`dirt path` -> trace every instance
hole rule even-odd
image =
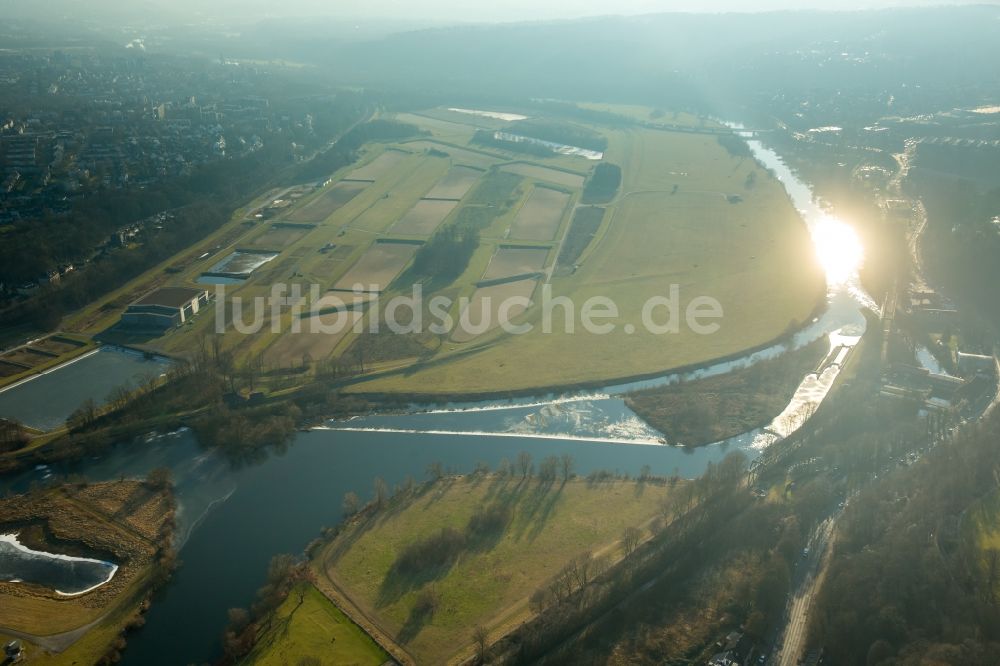
[[[63,652],[95,626],[107,617],[108,613],[104,613],[90,623],[69,631],[57,634],[42,636],[27,633],[0,626],[0,634],[5,634],[17,639],[27,641],[49,652],[57,654]]]

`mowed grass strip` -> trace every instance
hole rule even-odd
[[[411,243],[376,242],[369,249],[334,285],[333,289],[340,291],[351,291],[356,283],[363,285],[363,289],[368,290],[374,287],[374,291],[383,291],[402,270],[414,255],[419,245]]]
[[[529,616],[528,598],[557,574],[569,561],[587,551],[614,561],[620,557],[619,540],[626,527],[647,527],[677,491],[666,486],[619,480],[594,483],[579,479],[549,482],[517,476],[483,476],[446,478],[422,488],[417,494],[350,525],[321,552],[316,565],[388,634],[396,639],[421,663],[442,664],[469,646],[473,627],[480,624],[494,630]],[[397,560],[407,547],[430,538],[446,527],[465,532],[473,515],[492,506],[509,509],[507,525],[485,538],[471,539],[454,562],[413,575],[400,575]],[[438,606],[430,616],[421,613],[420,604],[431,590]]]
[[[316,664],[334,666],[378,666],[387,662],[389,657],[383,650],[328,599],[312,585],[304,583],[293,589],[281,606],[274,612],[268,627],[259,637],[254,649],[241,663],[247,666],[296,666],[314,658]]]
[[[511,227],[510,235],[511,239],[526,240],[549,241],[554,238],[562,220],[563,213],[570,199],[570,195],[564,192],[542,187],[536,187],[519,211]]]
[[[304,205],[298,208],[288,215],[287,220],[295,222],[309,222],[316,223],[324,221],[337,210],[345,205],[362,192],[369,184],[362,182],[338,182],[327,189]]]
[[[507,247],[501,246],[493,256],[482,279],[489,280],[510,277],[544,270],[546,258],[549,252],[548,248],[534,247]]]
[[[502,170],[528,178],[540,180],[575,189],[581,188],[586,180],[583,175],[536,165],[528,163],[517,163],[504,166]]]
[[[452,166],[444,177],[424,196],[428,199],[447,199],[460,200],[475,185],[484,172],[477,169],[465,166]]]
[[[458,204],[454,201],[420,200],[397,222],[391,228],[391,233],[406,235],[430,235],[445,219]]]
[[[379,154],[374,160],[363,166],[348,173],[347,178],[353,180],[366,180],[375,181],[384,175],[394,167],[406,157],[407,153],[398,150],[389,149]]]
[[[459,315],[459,324],[451,338],[454,342],[467,342],[514,320],[526,310],[524,303],[529,301],[537,285],[538,279],[521,279],[477,288],[469,302]]]

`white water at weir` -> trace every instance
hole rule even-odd
[[[443,406],[411,405],[407,414],[381,414],[331,422],[324,428],[353,432],[431,434],[452,436],[529,437],[578,441],[644,445],[684,443],[667,441],[625,405],[624,395],[636,390],[720,375],[799,349],[825,336],[829,342],[829,354],[821,367],[803,377],[787,407],[766,426],[732,437],[715,445],[734,446],[755,454],[793,433],[808,420],[828,394],[846,360],[866,330],[865,309],[878,312],[877,304],[862,288],[858,274],[862,250],[851,227],[832,217],[815,201],[811,190],[795,175],[776,152],[748,136],[748,144],[755,158],[772,172],[784,186],[793,206],[798,210],[813,238],[818,258],[826,274],[828,290],[825,312],[783,342],[747,354],[737,359],[719,362],[691,371],[669,373],[653,378],[612,385],[596,390],[500,401],[476,401],[449,403]]]

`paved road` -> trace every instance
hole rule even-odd
[[[809,543],[809,556],[802,559],[793,576],[793,584],[798,584],[791,600],[787,622],[779,642],[780,648],[769,663],[779,666],[796,666],[804,654],[808,636],[808,621],[814,598],[821,587],[829,559],[832,534],[838,514],[827,519],[817,527]]]

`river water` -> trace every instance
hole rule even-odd
[[[153,436],[69,468],[32,470],[0,481],[0,490],[20,491],[46,474],[75,471],[96,480],[140,475],[164,465],[173,470],[179,504],[180,569],[150,609],[144,629],[130,636],[123,663],[138,665],[202,663],[218,656],[228,608],[252,604],[254,591],[263,581],[269,557],[282,552],[299,553],[324,527],[340,521],[342,496],[350,490],[368,498],[374,477],[380,476],[393,486],[408,477],[421,480],[429,464],[440,460],[456,472],[469,471],[480,461],[495,466],[504,458],[513,461],[520,451],[529,451],[536,461],[550,455],[572,454],[579,475],[602,469],[635,474],[648,464],[654,473],[693,477],[731,451],[740,450],[751,458],[801,425],[826,395],[841,366],[837,363],[804,378],[788,408],[768,426],[716,444],[694,449],[663,445],[661,437],[626,407],[622,396],[628,390],[723,373],[804,345],[825,335],[831,343],[831,360],[841,360],[864,332],[862,309],[875,307],[858,285],[856,265],[831,285],[826,311],[785,343],[695,371],[577,393],[498,402],[457,403],[432,407],[414,405],[410,413],[376,415],[339,422],[298,434],[293,443],[261,464],[234,467],[216,453],[203,451],[188,430]],[[754,155],[780,178],[811,231],[829,235],[830,218],[813,202],[810,190],[794,176],[775,153],[751,139]]]

